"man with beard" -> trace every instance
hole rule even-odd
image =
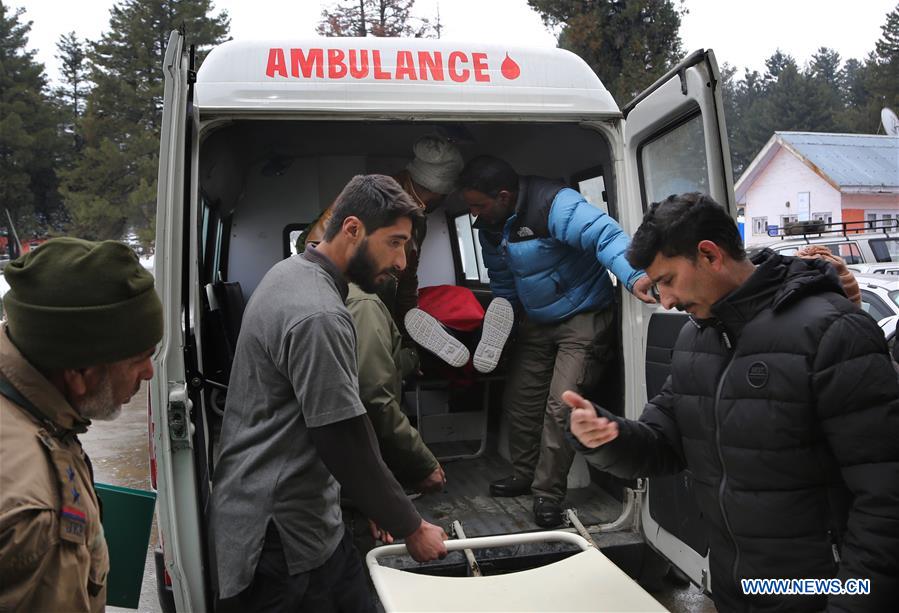
[[[211,526],[216,555],[219,596],[244,610],[374,611],[359,555],[344,528],[339,503],[341,489],[373,522],[373,531],[403,537],[412,557],[423,562],[446,555],[444,530],[422,520],[384,463],[359,394],[353,321],[345,305],[350,280],[369,293],[405,268],[405,243],[411,239],[413,223],[423,214],[393,179],[380,175],[355,176],[337,198],[321,244],[275,265],[260,282],[245,311],[230,380],[211,498]]]
[[[114,420],[123,406],[154,373],[150,359],[163,332],[162,308],[151,274],[142,267],[133,251],[123,244],[110,241],[97,243],[71,238],[51,240],[6,266],[5,277],[11,288],[3,299],[7,321],[0,325],[0,578],[0,611],[103,611],[109,562],[90,463],[77,437],[95,420]]]

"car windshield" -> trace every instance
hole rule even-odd
[[[889,291],[888,295],[891,301],[898,307],[899,307],[899,290]]]

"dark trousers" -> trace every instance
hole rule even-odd
[[[266,532],[265,541],[252,583],[237,598],[242,611],[298,613],[373,613],[375,608],[358,551],[354,547],[351,534],[347,530],[332,556],[321,566],[310,571],[293,575],[289,574],[283,548],[276,528],[271,522]]]
[[[611,307],[600,311],[580,313],[558,324],[538,324],[526,318],[519,324],[517,341],[509,367],[508,379],[505,386],[504,407],[509,419],[509,450],[516,477],[532,481],[532,494],[561,502],[566,494],[567,476],[575,454],[564,437],[570,411],[560,398],[566,389],[589,395],[601,382],[602,376],[614,353],[614,312]]]

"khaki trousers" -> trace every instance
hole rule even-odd
[[[538,324],[526,319],[519,326],[505,390],[503,405],[509,420],[509,448],[515,476],[532,482],[532,494],[561,502],[566,494],[567,476],[575,454],[565,439],[570,410],[561,400],[561,394],[568,389],[587,395],[596,387],[612,357],[614,349],[613,311],[611,307],[603,310],[578,314],[563,322],[554,324]]]

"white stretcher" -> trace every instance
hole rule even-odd
[[[447,551],[454,551],[552,541],[566,542],[578,546],[582,551],[560,561],[537,568],[500,575],[481,577],[440,577],[408,572],[380,565],[377,560],[383,556],[406,554],[405,545],[392,545],[375,548],[367,554],[366,560],[375,588],[386,612],[546,612],[663,612],[667,610],[599,551],[579,535],[558,531],[550,531],[452,540],[446,542]]]

